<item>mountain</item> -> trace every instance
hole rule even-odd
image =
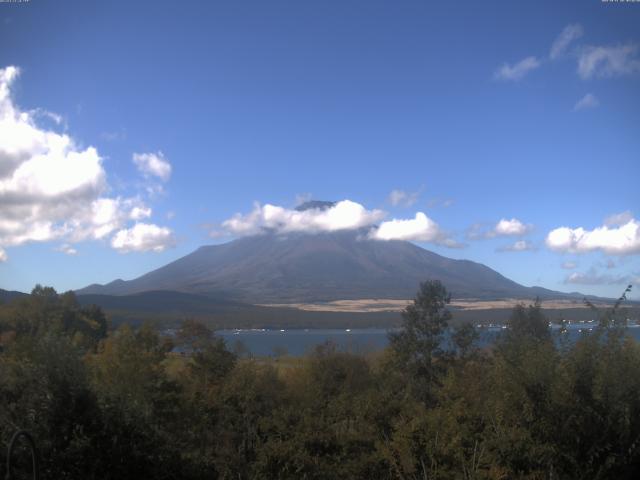
[[[117,280],[105,285],[91,285],[76,292],[80,294],[125,295],[162,290],[174,291],[256,304],[270,303],[318,302],[345,299],[382,298],[393,299],[413,298],[420,282],[429,279],[440,279],[456,298],[494,299],[499,298],[565,298],[571,295],[535,287],[525,287],[507,278],[483,264],[444,257],[405,241],[380,241],[367,239],[362,231],[341,231],[331,233],[278,235],[271,233],[242,238],[221,245],[205,246],[167,265],[130,281]]]
[[[14,299],[21,297],[29,295],[27,294],[22,292],[16,291],[10,291],[2,289],[0,289],[0,304],[9,302]]]
[[[336,205],[336,202],[328,201],[311,200],[303,203],[295,208],[295,210],[300,211],[314,210],[315,209],[325,210],[332,207]]]
[[[205,322],[214,329],[235,328],[331,328],[386,327],[396,325],[400,318],[397,312],[391,311],[363,312],[339,312],[305,311],[292,308],[268,307],[218,299],[207,296],[170,291],[150,291],[129,295],[101,295],[95,294],[77,295],[80,305],[99,305],[108,315],[114,327],[124,322],[138,326],[146,321],[174,328],[178,322],[186,318],[197,319]]]

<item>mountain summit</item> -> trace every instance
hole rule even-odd
[[[324,201],[312,200],[303,203],[294,208],[298,211],[303,211],[315,209],[324,210],[331,208],[336,205],[337,202],[329,201]]]
[[[420,282],[430,279],[440,279],[456,298],[531,298],[537,296],[545,298],[560,298],[568,295],[536,287],[524,287],[482,264],[466,260],[458,260],[444,257],[405,241],[384,241],[368,239],[361,230],[324,233],[278,235],[270,233],[237,239],[221,245],[205,246],[165,266],[130,281],[117,280],[105,285],[92,285],[76,292],[80,294],[124,295],[155,290],[168,290],[230,298],[251,303],[290,303],[372,298],[401,299],[412,298]],[[298,208],[323,208],[328,202],[310,202]]]

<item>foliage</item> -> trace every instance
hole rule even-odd
[[[403,316],[403,329],[391,335],[389,348],[376,355],[364,356],[343,352],[328,342],[304,357],[248,358],[233,354],[216,334],[197,321],[185,320],[172,340],[161,336],[149,325],[134,329],[125,325],[108,332],[106,319],[98,307],[79,307],[72,293],[59,295],[51,288],[37,286],[32,295],[0,307],[0,440],[6,444],[14,430],[25,428],[34,435],[41,453],[44,478],[77,479],[145,478],[176,479],[490,479],[633,479],[640,470],[640,345],[627,336],[623,298],[611,309],[598,313],[599,326],[573,344],[557,345],[540,302],[515,307],[501,339],[491,349],[476,348],[477,333],[470,323],[449,330],[448,294],[440,282],[425,282]],[[5,449],[0,447],[0,466],[5,464]]]
[[[450,296],[444,286],[437,280],[422,282],[418,292],[412,304],[408,305],[402,313],[403,322],[401,331],[389,334],[390,347],[395,354],[396,366],[410,376],[415,387],[415,396],[428,403],[433,400],[433,388],[437,386],[444,369],[444,362],[440,361],[446,355],[441,347],[444,334],[452,317],[450,311],[446,309],[446,305],[450,303]]]

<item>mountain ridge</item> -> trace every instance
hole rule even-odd
[[[407,299],[413,297],[420,281],[437,279],[443,282],[456,298],[496,299],[501,298],[574,298],[578,296],[539,287],[526,287],[511,280],[481,263],[444,257],[407,241],[393,240],[389,241],[371,240],[358,231],[341,231],[332,233],[279,235],[270,233],[241,238],[223,244],[202,246],[189,254],[132,280],[118,279],[104,285],[94,284],[78,290],[78,294],[128,295],[153,290],[167,290],[203,295],[249,303],[317,301],[369,298]]]

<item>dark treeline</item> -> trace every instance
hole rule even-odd
[[[72,293],[58,295],[53,289],[38,287],[30,295],[0,307],[0,477],[4,477],[5,446],[16,429],[31,431],[40,451],[43,479],[348,479],[632,479],[640,473],[640,345],[625,335],[625,317],[618,304],[600,315],[599,326],[572,345],[553,338],[540,303],[515,308],[502,338],[488,350],[475,347],[476,333],[469,324],[454,328],[449,349],[441,341],[450,321],[447,290],[437,281],[422,284],[415,300],[402,314],[403,330],[391,336],[389,349],[367,357],[339,351],[331,345],[322,345],[304,358],[279,361],[238,357],[202,323],[185,320],[175,339],[162,338],[152,327],[131,328],[125,325],[112,332],[100,308],[80,306]],[[190,355],[174,354],[177,345]],[[15,459],[26,463],[24,450]]]

